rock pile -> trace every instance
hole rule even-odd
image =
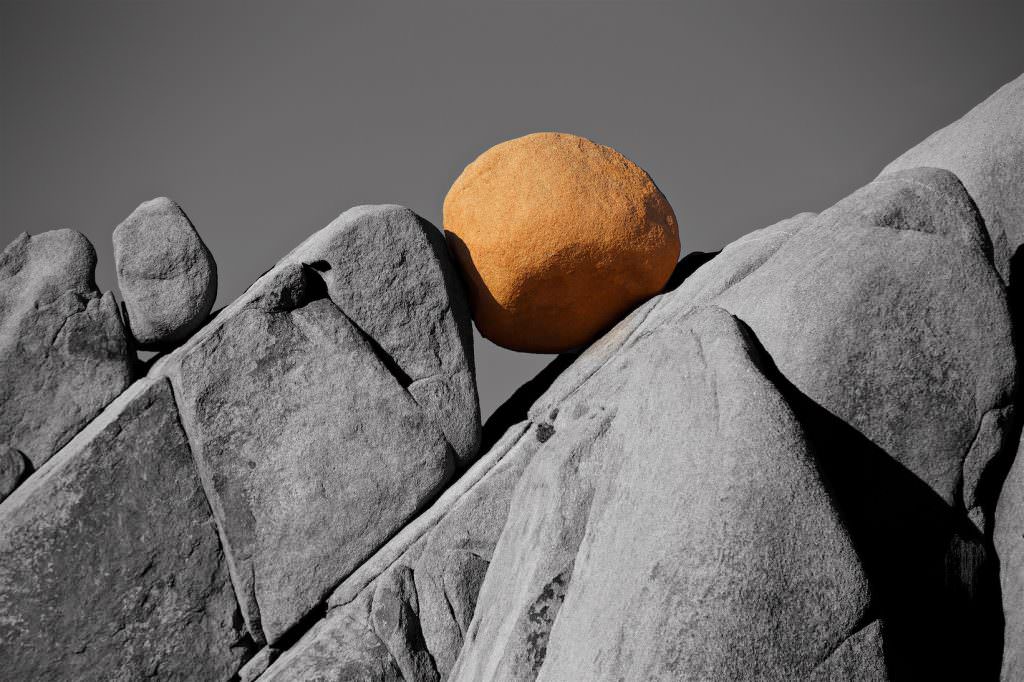
[[[207,319],[130,386],[132,359],[115,303],[91,283],[95,257],[82,235],[66,231],[19,237],[0,258],[3,371],[0,489],[14,489],[0,507],[0,654],[6,676],[16,679],[479,680],[650,679],[1020,679],[1024,672],[1024,457],[1018,457],[1021,198],[1024,194],[1024,76],[884,170],[879,177],[820,214],[804,213],[746,235],[716,254],[693,254],[680,262],[665,288],[578,354],[564,355],[522,389],[480,430],[467,304],[460,276],[437,229],[402,206],[355,207],[305,241],[215,317]]]

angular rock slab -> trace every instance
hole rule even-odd
[[[274,644],[442,490],[462,462],[474,456],[480,430],[471,358],[461,332],[468,320],[462,316],[457,280],[450,280],[450,265],[433,247],[437,231],[405,208],[386,206],[354,208],[302,244],[175,352],[157,363],[152,372],[171,376],[200,471],[224,539],[243,613],[254,636]]]
[[[178,419],[170,386],[164,381],[141,381],[126,392],[0,506],[0,659],[7,679],[225,679],[236,672],[245,654],[237,606],[216,531]]]
[[[1024,127],[1024,76],[1020,76],[1004,86],[957,121],[938,131],[888,165],[881,174],[922,166],[945,168],[956,174],[979,207],[994,248],[995,263],[1004,280],[1010,284],[1011,262],[1024,240]]]
[[[123,297],[129,331],[141,348],[160,349],[185,339],[206,320],[215,302],[217,291],[217,269],[214,259],[192,224],[179,205],[164,196],[142,203],[113,232],[114,255],[119,288]]]
[[[763,376],[762,360],[732,317],[717,309],[703,308],[630,342],[547,414],[534,433],[542,443],[516,487],[507,522],[494,553],[453,679],[725,679],[805,676],[858,629],[869,605],[870,591],[857,556],[823,485],[799,422],[772,383]]]
[[[360,330],[371,339],[391,369],[422,408],[434,418],[464,465],[476,457],[480,441],[480,419],[474,371],[470,314],[464,290],[439,230],[409,209],[395,205],[370,205],[351,208],[296,248],[284,261],[309,263],[320,272],[331,299]]]
[[[97,254],[84,236],[74,230],[56,230],[32,236],[22,232],[0,255],[0,439],[25,454],[37,469],[128,386],[131,376],[131,362],[119,311],[111,293],[99,294],[93,278]]]

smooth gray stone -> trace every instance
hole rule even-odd
[[[171,377],[200,472],[222,534],[243,613],[254,638],[274,644],[328,596],[332,590],[441,492],[462,464],[473,459],[480,432],[472,363],[460,336],[462,306],[454,302],[461,294],[445,273],[450,265],[431,248],[431,226],[400,206],[354,208],[304,242],[182,346],[156,363],[150,374]],[[381,248],[398,260],[379,271],[357,269],[352,263],[373,262]],[[399,353],[384,346],[407,343]]]
[[[765,264],[713,300],[749,325],[785,377],[803,394],[860,432],[931,487],[950,506],[961,506],[975,491],[961,488],[966,457],[987,413],[1009,405],[1017,373],[1008,296],[990,260],[984,228],[966,191],[947,170],[919,169],[881,177],[821,214],[814,225],[790,237]],[[1002,436],[997,446],[971,465],[985,467],[1002,447]]]
[[[994,248],[995,263],[1005,282],[1011,283],[1011,263],[1024,240],[1024,143],[1024,76],[1020,76],[1001,88],[958,120],[933,134],[888,165],[881,174],[922,166],[940,167],[950,170],[958,176],[978,206]]]
[[[238,627],[238,609],[212,519],[178,419],[168,382],[143,380],[131,387],[0,506],[0,655],[6,680],[31,680],[228,679],[239,668],[247,652]]]
[[[0,503],[21,483],[27,472],[27,463],[23,454],[17,450],[5,444],[0,444]]]
[[[119,287],[124,301],[128,329],[141,348],[152,350],[164,349],[185,339],[207,320],[217,295],[217,266],[209,250],[180,206],[164,196],[141,203],[113,232],[114,255]]]
[[[702,308],[634,338],[550,412],[533,433],[542,442],[519,481],[452,679],[714,679],[797,678],[808,675],[827,655],[857,630],[870,604],[870,588],[857,555],[822,482],[804,432],[785,399],[762,373],[764,362],[737,322],[721,309]]]
[[[100,295],[93,278],[97,255],[88,240],[77,231],[63,229],[32,236],[22,232],[0,255],[0,438],[27,456],[37,469],[128,386],[131,378],[131,363],[121,318],[112,294]]]

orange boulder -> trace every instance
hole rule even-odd
[[[646,172],[614,150],[578,136],[559,133],[536,133],[498,144],[475,159],[456,180],[445,199],[443,220],[448,243],[468,285],[475,323],[483,336],[514,351],[560,352],[589,342],[639,303],[660,291],[673,271],[681,248],[676,220],[670,205]]]

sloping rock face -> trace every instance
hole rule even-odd
[[[37,469],[128,386],[132,365],[118,308],[110,292],[101,295],[94,282],[96,252],[84,236],[72,230],[56,230],[32,236],[22,232],[0,255],[0,440],[24,454]]]
[[[453,679],[740,679],[808,675],[866,619],[870,590],[857,555],[830,500],[796,416],[764,373],[763,361],[736,321],[719,308],[702,308],[635,338],[546,417],[542,446],[524,473],[483,588],[468,640],[453,674]]]
[[[163,679],[228,679],[246,655],[237,606],[210,510],[197,477],[167,381],[141,381],[126,392],[0,506],[0,653],[6,678],[22,680],[51,679],[123,680],[156,677]]]
[[[1024,105],[1024,75],[1003,87],[956,122],[938,131],[891,163],[883,170],[883,174],[921,166],[945,168],[957,175],[979,207],[992,242],[997,269],[1008,284],[1012,276],[1011,264],[1024,240],[1024,194],[1020,191],[1024,181],[1024,125],[1020,122]]]
[[[171,377],[200,473],[220,528],[233,578],[250,633],[258,640],[275,643],[325,599],[333,588],[443,490],[458,469],[475,456],[479,441],[479,420],[464,299],[453,278],[438,231],[406,208],[383,206],[352,209],[298,247],[182,347],[158,363],[150,373]]]
[[[150,349],[164,348],[188,337],[205,321],[215,302],[217,291],[217,270],[215,261],[189,219],[176,203],[163,196],[140,204],[113,232],[114,254],[119,287],[124,298],[128,326],[131,334],[140,347]]]
[[[818,217],[807,213],[751,234],[731,245],[670,292],[642,306],[583,354],[530,410],[531,420],[543,424],[569,412],[567,406],[625,352],[629,344],[681,319],[696,305],[714,303],[745,322],[780,372],[776,381],[802,422],[871,586],[871,610],[885,621],[886,669],[896,677],[919,674],[992,674],[1000,618],[991,544],[984,532],[993,511],[993,499],[979,493],[980,482],[1014,441],[1011,397],[1017,374],[1006,291],[995,274],[978,217],[962,187],[948,172],[926,169],[893,175],[867,187]],[[462,651],[467,678],[482,671],[516,669],[510,661],[531,659],[522,640],[503,640],[516,630],[504,614],[528,608],[529,603],[500,605],[481,615],[481,629],[489,612],[506,618],[498,639]],[[570,470],[568,488],[598,489],[611,474],[599,469]],[[561,575],[578,552],[571,546],[544,550],[553,556],[547,581]],[[563,451],[592,451],[591,436],[577,433],[564,444]],[[511,516],[505,533],[526,533],[530,522]],[[583,519],[547,531],[582,535]],[[539,595],[547,583],[537,583],[534,591],[505,591],[527,600]],[[970,655],[935,655],[935,651],[970,651]],[[584,658],[587,641],[572,644]],[[601,394],[606,402],[617,392],[609,388]],[[570,580],[564,588],[570,601],[574,589]],[[521,486],[543,487],[538,478]],[[552,639],[546,649],[549,657],[558,641]]]

